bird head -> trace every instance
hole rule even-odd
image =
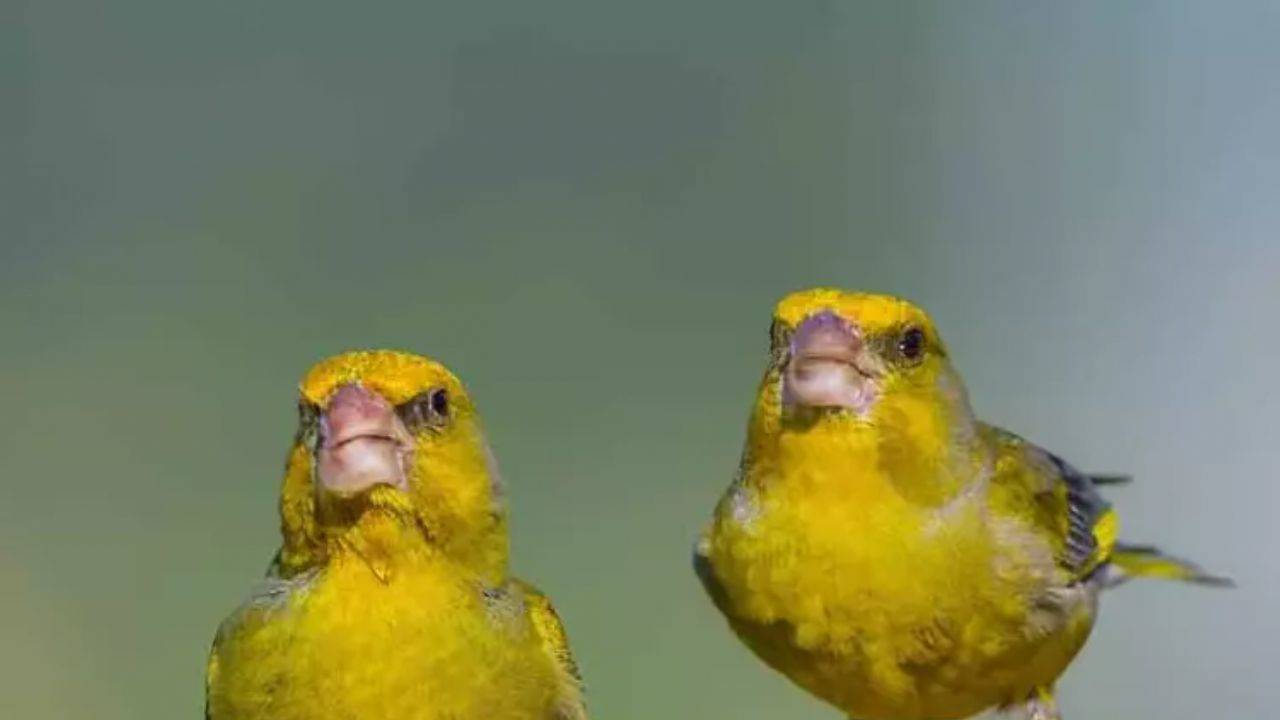
[[[282,527],[285,541],[279,564],[286,573],[315,565],[348,548],[366,558],[388,559],[400,552],[438,551],[483,571],[504,572],[507,552],[505,518],[497,473],[472,402],[460,381],[444,366],[428,358],[396,351],[353,351],[317,363],[300,382],[299,424],[288,460],[281,498]]]
[[[966,442],[973,433],[973,419],[962,382],[951,366],[945,346],[929,316],[914,304],[889,296],[822,288],[798,291],[782,299],[775,308],[770,333],[770,360],[756,399],[751,428],[754,444],[769,446],[787,438],[800,441],[820,439],[886,466],[889,474],[910,486],[912,475],[922,478],[916,485],[920,495],[936,495],[923,478],[937,475],[938,466],[949,461],[957,441]]]

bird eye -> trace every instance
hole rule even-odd
[[[319,408],[315,405],[305,400],[299,400],[297,407],[300,427],[307,428],[314,425],[317,421],[320,414]]]
[[[443,424],[447,417],[449,410],[449,403],[447,392],[443,389],[436,389],[419,394],[396,408],[397,413],[405,424],[412,432],[427,427],[437,427]]]
[[[321,412],[318,406],[305,400],[299,400],[297,407],[298,411],[298,429],[295,441],[308,445],[313,445],[316,441],[320,432],[319,421]]]
[[[908,360],[918,360],[922,355],[925,348],[925,337],[923,331],[916,327],[911,327],[904,331],[898,342],[898,350],[902,357]]]
[[[775,319],[770,326],[770,342],[771,354],[775,363],[780,364],[783,362],[789,350],[791,338],[791,329],[780,320]]]
[[[438,389],[430,394],[430,403],[432,411],[439,416],[443,416],[447,415],[449,407],[447,392],[442,389]]]

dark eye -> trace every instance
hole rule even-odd
[[[442,417],[448,414],[449,404],[447,392],[443,388],[430,393],[430,405],[434,413]]]
[[[410,430],[417,430],[422,428],[442,425],[446,419],[449,411],[449,403],[447,392],[442,389],[435,389],[418,395],[397,407],[396,410],[401,419]]]
[[[315,443],[319,430],[319,424],[320,410],[316,405],[301,399],[298,403],[298,425],[296,441],[309,445]]]
[[[925,348],[925,337],[922,330],[915,327],[911,327],[904,331],[898,342],[898,351],[905,359],[912,360],[919,359],[923,353]]]
[[[299,424],[300,428],[308,428],[316,424],[320,414],[319,408],[315,405],[305,400],[298,401],[298,410]]]
[[[775,319],[770,327],[770,341],[771,353],[775,363],[781,363],[789,350],[791,337],[791,329],[780,321]]]

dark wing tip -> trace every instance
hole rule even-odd
[[[692,555],[692,565],[695,573],[701,582],[704,589],[716,605],[722,609],[726,607],[727,597],[723,587],[716,575],[710,559],[707,554],[704,542],[701,537],[694,547]]]
[[[1212,587],[1231,589],[1239,587],[1235,580],[1229,577],[1206,574],[1200,574],[1187,578],[1186,582]]]
[[[1087,477],[1096,485],[1120,485],[1132,483],[1133,479],[1132,475],[1116,474],[1092,474]]]

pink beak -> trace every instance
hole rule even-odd
[[[830,311],[823,311],[807,317],[796,330],[792,340],[790,359],[783,377],[783,403],[790,406],[839,407],[851,409],[860,414],[869,410],[878,392],[872,378],[858,364],[864,361],[865,344],[857,327]]]
[[[381,483],[407,490],[407,476],[413,448],[412,437],[398,417],[392,405],[380,395],[354,383],[342,386],[333,394],[320,421],[320,440],[317,452],[317,479],[321,488],[342,495],[354,495]]]

